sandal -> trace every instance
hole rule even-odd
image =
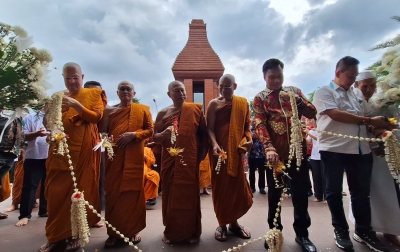
[[[243,239],[250,239],[251,237],[251,233],[241,225],[237,226],[239,227],[229,227],[229,231],[231,232],[238,237],[242,238]]]
[[[39,250],[37,251],[40,252],[44,252],[59,251],[61,243],[62,242],[55,242],[51,243],[47,243],[41,246]]]
[[[65,251],[66,252],[74,252],[80,249],[81,247],[81,245],[79,243],[79,239],[74,239],[71,238],[67,239],[67,245]]]
[[[219,226],[219,228],[218,226],[215,232],[215,239],[221,242],[225,242],[227,239],[227,229],[228,228],[224,227]]]
[[[124,241],[124,240],[117,238],[113,236],[109,236],[105,242],[104,247],[104,248],[108,249],[111,248],[116,248],[121,247],[127,244]]]

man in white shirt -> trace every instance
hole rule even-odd
[[[346,172],[351,198],[353,212],[356,220],[355,231],[353,239],[366,245],[375,251],[390,251],[376,237],[375,233],[371,229],[370,186],[372,167],[372,157],[368,142],[362,141],[325,134],[320,134],[319,139],[319,148],[322,161],[325,167],[324,171],[326,182],[326,197],[332,217],[332,223],[337,246],[344,251],[353,251],[353,245],[349,237],[349,228],[343,208],[342,193],[343,173]],[[329,84],[317,90],[314,96],[314,104],[317,109],[317,129],[340,134],[368,138],[366,124],[385,129],[388,125],[387,119],[381,116],[373,117],[365,117],[370,113],[365,105],[364,99],[357,97],[351,88],[358,74],[358,67],[359,61],[352,57],[348,56],[341,59],[336,65],[335,78]]]
[[[25,125],[24,128],[25,140],[28,144],[26,150],[24,165],[24,176],[23,183],[20,206],[20,213],[19,220],[15,225],[19,227],[27,225],[29,220],[32,216],[32,210],[36,201],[36,197],[35,197],[38,185],[41,183],[39,207],[39,217],[47,217],[47,202],[44,195],[46,175],[46,160],[48,155],[49,147],[48,143],[46,141],[46,137],[50,134],[46,130],[43,124],[43,119],[45,111],[47,108],[47,104],[42,112],[32,113],[24,118]]]

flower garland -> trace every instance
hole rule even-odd
[[[113,147],[113,137],[108,137],[108,134],[106,133],[99,133],[100,140],[95,140],[97,141],[97,145],[93,148],[93,151],[97,151],[102,145],[107,151],[107,153],[108,159],[112,161],[113,159],[114,154]]]
[[[110,228],[125,241],[128,245],[133,247],[140,252],[143,252],[136,245],[114,227],[103,217],[97,211],[88,201],[84,199],[84,194],[78,190],[73,165],[68,147],[67,140],[62,122],[62,100],[64,93],[62,92],[58,92],[53,94],[49,103],[48,114],[49,118],[47,126],[47,129],[59,131],[62,137],[57,144],[63,146],[62,148],[58,148],[56,153],[62,155],[66,154],[72,178],[74,188],[74,192],[71,197],[72,202],[71,209],[71,225],[72,235],[74,239],[79,239],[79,244],[83,247],[89,242],[90,230],[87,222],[86,205],[98,217]],[[50,133],[53,140],[53,131]]]
[[[167,150],[171,156],[177,156],[181,157],[180,162],[182,164],[185,166],[186,166],[186,164],[183,159],[183,155],[178,155],[181,153],[183,153],[184,149],[185,148],[179,148],[174,145],[176,142],[178,134],[178,117],[177,115],[174,119],[173,124],[174,125],[168,127],[171,131],[171,137],[170,142],[171,140],[171,145],[173,145],[176,147],[173,147],[167,148]]]
[[[69,156],[68,146],[65,140],[67,136],[64,132],[64,128],[63,126],[61,109],[62,101],[64,95],[64,91],[60,91],[53,94],[49,102],[49,108],[52,108],[48,110],[48,119],[49,117],[47,128],[50,132],[50,141],[56,144],[54,147],[53,152],[60,155],[64,155],[65,152]],[[60,110],[54,109],[53,108],[60,108]]]
[[[172,145],[175,144],[178,134],[178,118],[177,115],[174,119],[173,125],[171,127],[170,125],[171,133],[171,143]]]
[[[271,252],[281,252],[283,244],[284,238],[281,230],[278,229],[278,220],[281,210],[281,204],[284,200],[284,196],[287,190],[287,188],[283,188],[283,189],[276,211],[273,221],[274,228],[268,231],[265,240],[267,243],[269,247],[268,251]],[[276,184],[279,182],[274,178]],[[275,175],[276,171],[274,171]]]
[[[291,130],[290,141],[288,162],[287,167],[290,168],[291,166],[290,162],[294,158],[296,158],[297,171],[299,171],[299,167],[301,166],[301,162],[303,158],[302,151],[303,136],[302,133],[302,125],[298,115],[298,110],[296,102],[296,94],[293,92],[289,92],[281,91],[279,95],[284,94],[289,96],[292,110],[291,123]]]
[[[219,174],[222,162],[225,164],[225,160],[227,159],[227,153],[222,149],[221,148],[221,152],[218,156],[218,159],[217,164],[215,168],[216,174]]]
[[[393,132],[399,131],[399,129],[394,129],[391,131],[386,131],[382,134],[382,138],[366,138],[362,137],[345,135],[316,129],[314,130],[322,134],[331,135],[343,138],[347,138],[356,140],[360,141],[375,142],[383,142],[385,147],[385,158],[388,164],[389,169],[392,176],[396,183],[399,183],[398,179],[398,175],[400,175],[400,146],[399,142],[397,138]]]

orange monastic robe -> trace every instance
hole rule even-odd
[[[12,189],[12,204],[17,208],[21,201],[22,190],[23,186],[24,172],[24,163],[21,159],[15,163],[14,176],[14,181]],[[40,199],[40,192],[41,184],[39,184],[39,185],[36,192],[36,199]]]
[[[76,179],[77,186],[80,191],[84,192],[85,199],[100,213],[100,203],[98,190],[99,174],[100,150],[96,151],[91,150],[96,144],[96,140],[99,138],[97,124],[102,117],[104,109],[107,103],[104,91],[97,89],[81,89],[78,94],[72,97],[81,103],[85,108],[82,112],[78,113],[75,109],[71,108],[62,112],[62,119],[65,132],[69,137],[67,141]],[[71,196],[73,192],[73,185],[67,157],[53,153],[54,144],[50,144],[48,157],[46,163],[47,175],[46,182],[45,195],[47,202],[48,218],[46,224],[46,235],[49,243],[61,241],[72,236],[71,231],[70,211],[71,207]],[[87,215],[89,227],[91,227],[100,220],[91,210],[87,208]]]
[[[234,96],[232,103],[226,104],[216,111],[215,127],[214,130],[217,142],[227,153],[227,162],[221,164],[219,175],[213,168],[212,173],[212,195],[214,206],[214,210],[220,226],[225,226],[230,223],[234,222],[245,214],[249,210],[253,203],[251,190],[245,175],[238,150],[241,143],[251,140],[249,111],[249,107],[245,98]],[[212,149],[210,149],[210,156],[212,167],[216,167],[218,157],[212,155]]]
[[[207,187],[210,185],[211,185],[211,173],[210,162],[208,156],[208,154],[205,159],[201,161],[200,166],[200,176],[199,174],[200,180],[199,178],[200,184],[200,189]]]
[[[0,189],[0,202],[2,202],[9,198],[11,194],[11,188],[10,184],[9,173],[8,173],[3,177],[2,182],[2,187]]]
[[[151,169],[151,167],[156,161],[155,157],[151,148],[145,147],[144,150],[145,159],[144,162],[144,187],[145,199],[146,201],[150,199],[156,198],[158,195],[158,189],[160,178],[159,174],[155,171]]]
[[[114,147],[115,156],[113,160],[106,159],[105,182],[104,181],[105,195],[105,217],[115,228],[130,239],[146,227],[146,213],[145,198],[143,186],[144,145],[144,140],[152,136],[153,132],[153,126],[151,114],[147,106],[139,104],[132,104],[109,115],[109,135],[113,135],[116,140],[124,132],[136,132],[136,139],[129,143],[124,149],[120,148]],[[107,228],[108,235],[120,238],[111,228]]]
[[[169,140],[164,141],[162,148],[162,164],[161,169],[162,191],[162,207],[163,223],[165,227],[164,236],[172,242],[178,242],[193,238],[198,238],[201,234],[201,216],[199,186],[199,155],[201,150],[200,141],[201,137],[207,137],[205,120],[200,104],[188,103],[184,103],[182,109],[175,114],[163,119],[163,129],[165,129],[173,124],[175,118],[178,118],[178,133],[176,147],[185,149],[179,156],[171,156],[166,148],[172,147]]]

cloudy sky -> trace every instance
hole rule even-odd
[[[207,25],[208,39],[224,64],[225,72],[235,75],[239,86],[236,94],[250,99],[266,86],[261,71],[263,62],[272,57],[280,58],[285,64],[285,85],[296,85],[306,94],[327,83],[332,79],[336,62],[343,56],[350,55],[361,60],[361,68],[367,67],[376,61],[383,52],[368,52],[369,48],[386,39],[393,37],[400,32],[400,24],[390,19],[391,16],[400,15],[400,2],[396,0],[304,0],[125,0],[106,1],[80,0],[62,1],[58,0],[0,0],[0,21],[12,25],[20,25],[34,37],[35,47],[48,49],[55,59],[51,64],[50,82],[53,86],[50,93],[64,88],[61,70],[64,63],[74,61],[81,65],[85,76],[85,80],[95,80],[102,83],[107,93],[110,105],[118,102],[115,92],[117,84],[124,79],[133,83],[141,103],[149,105],[155,115],[156,109],[153,100],[155,98],[159,109],[172,103],[166,95],[167,84],[173,80],[171,68],[177,55],[187,42],[189,25],[192,19],[203,19]]]

